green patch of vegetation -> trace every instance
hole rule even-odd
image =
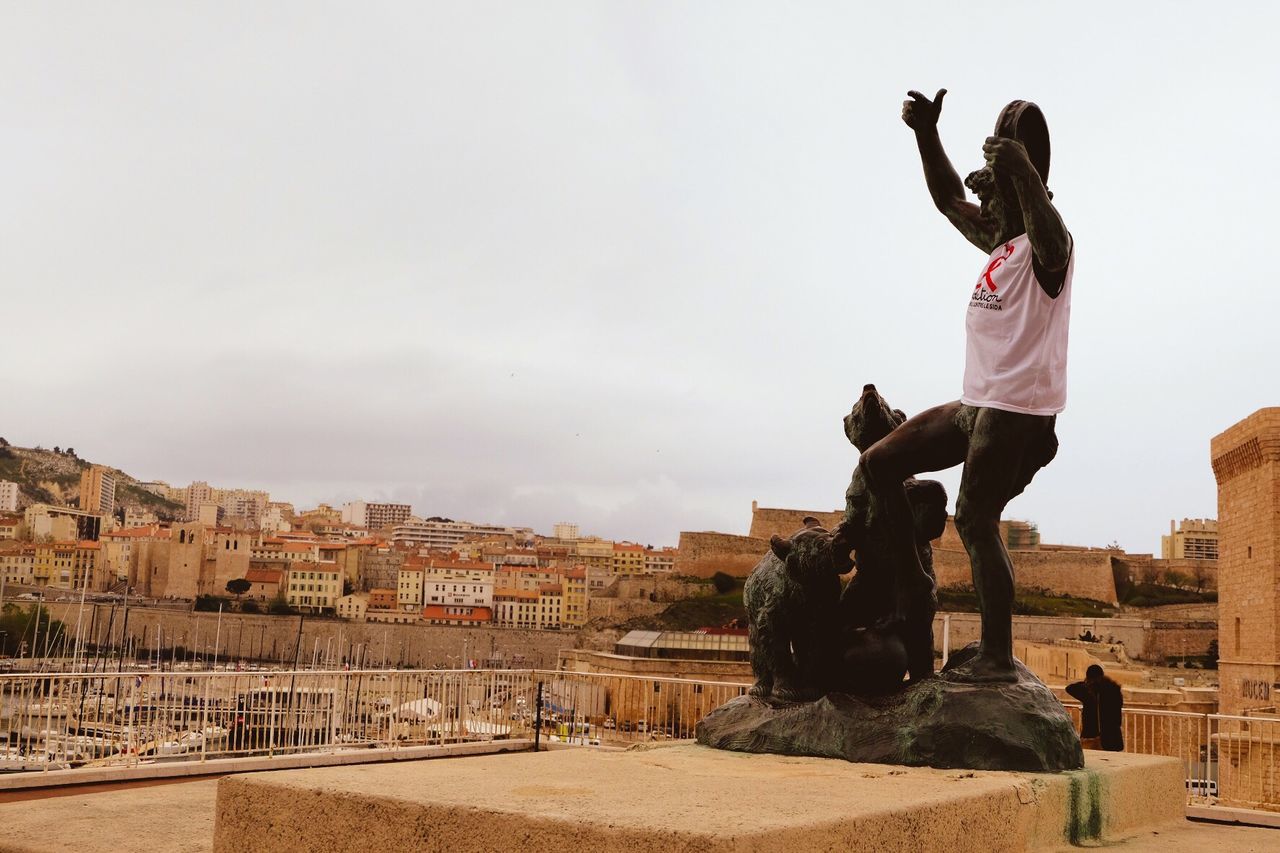
[[[65,627],[62,622],[52,619],[48,610],[38,605],[27,607],[11,602],[6,604],[0,614],[0,654],[15,656],[24,653],[31,654],[30,643],[36,641],[41,647],[35,651],[41,655],[46,648],[52,648],[62,641],[65,634]]]
[[[1147,582],[1130,585],[1122,595],[1121,600],[1124,605],[1135,607],[1153,607],[1167,605],[1208,603],[1217,602],[1218,596],[1217,591],[1204,591],[1200,592]]]
[[[1115,615],[1116,609],[1100,601],[1067,596],[1056,596],[1047,594],[1042,591],[1030,591],[1018,590],[1015,595],[1013,612],[1018,615],[1044,616],[1109,617]],[[949,587],[938,590],[939,610],[957,612],[979,612],[976,591],[971,587]]]
[[[217,612],[224,609],[230,612],[230,601],[227,597],[212,595],[201,595],[196,598],[193,609],[196,611]]]
[[[726,576],[728,583],[722,580],[720,586],[727,587],[713,595],[697,597],[674,602],[659,614],[653,617],[640,617],[630,620],[622,626],[627,629],[689,631],[705,627],[717,627],[729,624],[736,621],[745,627],[746,614],[743,602],[743,579]]]
[[[272,615],[290,615],[294,613],[293,609],[288,603],[284,595],[280,594],[269,603],[267,612]]]

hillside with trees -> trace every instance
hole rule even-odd
[[[72,447],[56,446],[49,450],[41,446],[30,448],[14,446],[0,436],[0,479],[15,482],[19,487],[18,509],[23,509],[31,504],[45,503],[57,506],[78,506],[80,477],[83,470],[95,463],[81,458]],[[112,470],[116,478],[116,503],[119,514],[127,508],[151,511],[165,521],[180,518],[184,506],[139,488],[137,479],[116,468],[105,466]]]

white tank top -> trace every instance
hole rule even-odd
[[[966,322],[966,358],[962,404],[1036,415],[1056,414],[1065,408],[1068,335],[1074,252],[1072,248],[1062,289],[1057,298],[1048,297],[1035,277],[1030,240],[1025,233],[995,248],[979,276],[970,299]]]

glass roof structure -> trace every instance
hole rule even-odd
[[[748,636],[741,634],[715,634],[696,632],[650,631],[633,630],[629,632],[616,643],[615,650],[617,654],[635,657],[700,660],[749,660],[749,650]]]

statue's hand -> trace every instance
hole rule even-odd
[[[909,100],[903,101],[902,119],[909,127],[918,132],[936,127],[942,106],[942,102],[947,90],[943,88],[938,90],[932,102],[920,92],[913,90],[908,92]]]
[[[1016,140],[993,136],[987,138],[983,146],[984,157],[994,171],[1008,176],[1029,177],[1038,175],[1023,144]]]

